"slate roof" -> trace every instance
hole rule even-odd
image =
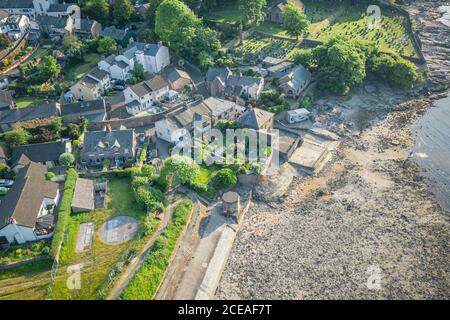
[[[281,71],[284,69],[291,67],[294,64],[291,62],[285,61],[278,64],[272,66],[267,69],[267,71],[273,73]]]
[[[39,25],[45,26],[49,26],[60,29],[64,29],[67,25],[67,21],[68,17],[62,16],[63,17],[45,16],[37,16],[36,19]]]
[[[194,115],[196,114],[200,115],[204,117],[208,117],[209,115],[209,111],[203,104],[199,104],[191,107],[187,107],[183,109],[172,114],[170,118],[174,119],[177,123],[179,128],[180,127],[189,128],[193,122],[194,120]]]
[[[258,130],[274,117],[274,114],[270,112],[257,108],[252,108],[254,109],[248,111],[238,118],[236,122],[239,126],[253,129]]]
[[[100,100],[83,101],[74,103],[66,104],[61,106],[61,116],[65,116],[73,114],[83,114],[83,113],[96,111],[106,113],[106,103],[104,99],[98,99]]]
[[[23,154],[24,155],[27,156],[31,161],[35,162],[58,161],[60,155],[65,152],[65,142],[61,141],[54,141],[56,142],[51,142],[35,144],[24,145],[13,148],[12,157],[12,163],[15,164]]]
[[[233,75],[229,77],[227,82],[227,86],[251,86],[255,85],[259,86],[261,84],[262,78],[260,77],[240,76],[235,76]]]
[[[127,129],[125,130],[99,131],[89,131],[85,133],[84,141],[83,146],[83,153],[96,153],[99,149],[109,149],[118,143],[120,153],[126,153],[125,148],[131,153],[134,146],[135,140],[134,142],[135,136],[133,129]]]
[[[180,79],[191,79],[191,78],[187,72],[174,68],[173,70],[168,73],[167,78],[170,82],[174,82]]]
[[[86,75],[92,77],[98,80],[102,80],[106,77],[108,76],[108,72],[105,71],[100,69],[97,67],[96,67],[89,71],[90,72]]]
[[[45,103],[40,105],[23,108],[12,109],[8,110],[0,111],[0,124],[16,123],[16,122],[33,120],[36,119],[42,119],[49,118],[57,116],[58,112],[56,103],[52,102],[53,103]]]
[[[0,90],[0,109],[10,108],[10,107],[14,105],[14,101],[11,92],[7,90]]]
[[[128,45],[127,50],[124,55],[127,54],[132,54],[134,57],[135,52],[139,50],[139,51],[143,51],[145,55],[152,56],[156,56],[156,55],[162,46],[161,46],[157,44],[151,44],[139,42],[133,42]]]
[[[298,91],[303,85],[311,80],[311,73],[304,67],[300,65],[296,67],[290,72],[290,73],[279,80],[279,83],[281,87],[282,87],[287,84],[288,84],[293,88]]]
[[[127,31],[122,29],[115,28],[114,26],[110,26],[112,27],[107,27],[103,29],[100,33],[101,36],[106,37],[110,37],[116,40],[117,41],[123,41],[127,34]]]
[[[137,96],[141,97],[145,95],[154,91],[160,90],[168,85],[167,81],[161,76],[159,75],[155,75],[152,79],[141,82],[132,86],[130,86],[130,88]]]
[[[80,19],[80,29],[76,29],[75,32],[91,32],[93,25],[97,23],[97,21],[90,19]]]
[[[6,9],[23,8],[34,8],[33,4],[33,0],[0,0],[0,8]]]
[[[112,54],[110,55],[104,59],[102,59],[110,65],[113,65],[115,62],[116,55]]]
[[[68,6],[74,5],[71,3],[67,4],[63,3],[58,3],[54,4],[51,4],[48,9],[47,12],[67,12],[67,9],[70,7]]]
[[[0,229],[9,224],[13,218],[17,225],[33,228],[35,227],[40,209],[44,198],[56,198],[58,190],[58,184],[46,180],[45,175],[48,169],[43,165],[31,162],[28,165],[20,170],[12,187],[7,193],[0,203]]]
[[[154,91],[156,91],[168,86],[169,85],[167,81],[160,75],[156,75],[151,79],[146,81],[150,88]]]
[[[211,97],[206,99],[202,102],[210,111],[213,116],[218,116],[229,110],[234,109],[232,108],[237,108],[237,106],[234,102],[222,99],[220,99],[213,97]]]
[[[230,74],[231,76],[231,70],[228,68],[209,68],[206,75],[206,79],[209,83],[217,77],[219,77],[223,82],[227,79]]]

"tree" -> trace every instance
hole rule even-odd
[[[200,171],[198,164],[195,163],[194,160],[185,156],[175,155],[166,159],[161,170],[161,176],[165,177],[169,180],[169,184],[177,183],[184,184],[193,181],[199,175]]]
[[[182,2],[178,0],[164,0],[157,8],[155,20],[155,31],[162,41],[174,46],[178,45],[177,43],[173,43],[175,39],[182,40],[183,35],[187,35],[190,28],[193,37],[193,30],[199,26],[200,22],[199,18],[194,13],[191,9]],[[187,41],[191,41],[191,37],[184,39]]]
[[[239,9],[244,15],[245,21],[246,21],[251,25],[255,26],[259,24],[264,18],[264,9],[266,5],[266,0],[238,0]]]
[[[312,49],[307,49],[295,48],[290,53],[289,52],[288,59],[293,60],[295,64],[300,65],[298,64],[302,65],[307,68],[315,68],[314,61],[314,57]]]
[[[205,60],[206,54],[210,55],[216,52],[220,47],[220,43],[218,39],[218,33],[204,26],[201,21],[187,5],[178,0],[164,0],[159,6],[156,12],[155,23],[155,32],[162,42],[166,43],[176,52],[181,56],[194,61],[208,62],[209,58]]]
[[[69,166],[75,162],[75,158],[73,154],[69,153],[64,153],[59,156],[59,163],[64,166]]]
[[[102,54],[109,55],[117,52],[117,46],[116,42],[113,38],[109,37],[104,37],[100,39],[99,38],[97,51]]]
[[[9,47],[12,43],[11,39],[5,33],[1,33],[0,36],[0,50],[3,50]]]
[[[412,87],[414,83],[418,80],[419,76],[417,72],[414,64],[398,55],[391,56],[387,54],[381,54],[372,60],[371,71],[376,75],[382,79],[387,81],[391,84],[400,88],[404,89],[408,89]]]
[[[73,35],[69,35],[65,36],[62,43],[64,53],[68,59],[77,59],[81,60],[83,58],[84,54],[84,47],[81,41],[79,41],[77,37]]]
[[[285,5],[285,11],[283,14],[283,20],[284,18],[283,26],[287,33],[288,34],[297,38],[306,32],[310,24],[310,23],[305,14],[300,11],[302,10],[289,3]]]
[[[131,17],[132,17],[135,12],[130,0],[114,0],[113,7],[113,15],[114,19],[118,24],[123,26],[124,25],[130,22]]]
[[[133,73],[131,78],[129,82],[132,84],[134,84],[143,81],[145,78],[145,71],[143,67],[140,63],[136,62],[134,65]]]
[[[14,130],[9,131],[4,134],[4,139],[7,146],[10,150],[17,146],[26,144],[30,141],[31,137],[30,133],[26,130],[20,127]]]
[[[61,68],[54,57],[52,56],[45,56],[43,62],[40,66],[40,70],[42,78],[46,80],[43,81],[46,81],[50,79],[52,80],[56,78],[59,74],[61,70]]]
[[[237,182],[237,178],[236,174],[230,169],[228,168],[224,168],[219,170],[216,174],[213,179],[214,185],[218,188],[225,188],[225,189],[233,187]]]
[[[226,133],[226,130],[229,129],[233,129],[233,130],[238,128],[237,124],[234,121],[226,119],[222,119],[216,122],[215,128],[221,131],[222,133]]]
[[[96,20],[102,23],[108,21],[110,13],[110,8],[109,1],[107,0],[88,0],[82,9],[83,13],[90,17],[91,18]]]
[[[347,94],[350,89],[356,85],[362,82],[366,75],[366,58],[363,52],[359,48],[355,42],[341,37],[337,37],[330,40],[324,44],[313,49],[315,63],[318,67],[318,85],[319,89],[337,94]]]
[[[151,43],[154,38],[154,34],[153,30],[148,28],[144,28],[144,29],[139,30],[137,36],[138,41],[146,43]]]

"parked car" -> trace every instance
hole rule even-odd
[[[112,88],[113,90],[118,91],[123,91],[125,88],[125,86],[121,85],[114,85]]]
[[[4,179],[0,179],[0,186],[3,187],[10,187],[14,184],[14,180]]]

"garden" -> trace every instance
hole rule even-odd
[[[106,208],[78,214],[71,214],[66,237],[67,241],[63,245],[60,256],[60,264],[52,294],[52,299],[101,299],[106,296],[115,278],[130,261],[145,241],[157,228],[158,221],[152,214],[148,214],[144,207],[136,204],[135,193],[130,183],[130,178],[115,175],[108,175],[108,192]],[[101,241],[97,231],[111,218],[124,215],[135,218],[139,223],[137,235],[130,241],[112,246]],[[78,231],[80,224],[86,222],[95,222],[95,231],[91,249],[86,252],[75,252]],[[81,271],[81,290],[69,290],[66,284],[68,277],[67,266],[83,263],[83,267]],[[97,179],[104,180],[105,176]]]

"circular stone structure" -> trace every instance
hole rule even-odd
[[[109,220],[103,224],[99,231],[99,236],[102,242],[110,245],[114,245],[121,244],[127,242],[133,238],[137,231],[138,227],[138,223],[136,219],[132,217],[128,216],[118,216]]]

